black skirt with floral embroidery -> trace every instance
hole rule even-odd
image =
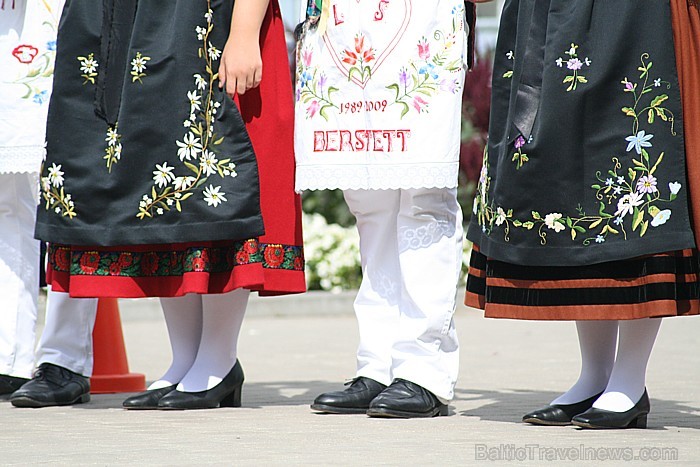
[[[218,88],[217,70],[229,33],[234,0],[69,0],[65,6],[59,32],[54,92],[49,113],[47,158],[41,174],[42,202],[38,210],[37,238],[50,242],[47,279],[54,289],[78,297],[180,296],[189,293],[220,293],[242,287],[270,295],[305,291],[300,199],[294,192],[293,101],[284,31],[277,0],[271,1],[261,29],[262,83],[234,101]]]
[[[136,0],[72,1],[66,3],[59,30],[54,90],[50,105],[47,132],[47,158],[42,171],[42,204],[38,212],[37,236],[44,241],[84,245],[113,245],[242,239],[258,236],[264,232],[259,203],[258,175],[254,150],[240,114],[234,102],[218,89],[217,71],[219,57],[228,37],[233,2],[220,0],[140,1]]]
[[[486,309],[486,316],[527,319],[625,319],[699,313],[698,256],[690,220],[688,183],[698,183],[686,174],[683,116],[669,0],[578,0],[507,0],[503,12],[495,60],[489,142],[478,186],[468,237],[476,245],[467,287],[467,304]]]

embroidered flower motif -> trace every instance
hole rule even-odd
[[[668,209],[660,211],[655,215],[650,223],[652,227],[657,227],[666,223],[671,217],[672,211]]]
[[[110,174],[114,164],[118,163],[120,160],[122,151],[121,136],[118,132],[118,123],[116,123],[114,127],[109,127],[106,134],[105,140],[107,144],[103,158],[106,162],[106,165]]]
[[[573,43],[572,43],[568,51],[564,53],[570,57],[567,59],[560,57],[555,61],[556,65],[561,68],[566,64],[566,68],[572,72],[564,78],[563,83],[564,84],[570,83],[566,91],[568,92],[575,91],[579,84],[584,84],[588,82],[585,76],[581,75],[580,72],[584,66],[588,67],[591,65],[591,61],[586,57],[583,62],[578,56],[577,50],[579,46]]]
[[[156,170],[152,172],[154,176],[153,178],[156,183],[159,187],[163,187],[168,185],[172,181],[176,178],[173,173],[174,167],[169,167],[166,161],[162,165],[156,164]]]
[[[99,66],[98,62],[94,58],[94,53],[90,53],[87,57],[81,56],[77,57],[77,59],[80,63],[80,71],[84,72],[81,76],[85,79],[84,85],[88,83],[94,84],[96,83],[95,79],[98,75],[97,70]]]
[[[41,197],[46,201],[45,209],[70,218],[71,219],[77,215],[75,212],[75,204],[70,194],[66,193],[64,185],[65,179],[61,164],[52,163],[51,167],[47,169],[47,175],[40,178]]]
[[[214,187],[210,185],[203,191],[204,198],[208,206],[216,207],[227,200],[225,193],[220,191],[221,187],[220,186]]]
[[[657,186],[657,180],[654,176],[649,174],[650,175],[645,175],[640,177],[638,181],[636,187],[638,192],[643,194],[646,193],[655,193],[658,191]]]
[[[598,203],[597,213],[589,213],[579,204],[571,214],[551,213],[543,217],[536,211],[531,211],[529,218],[514,218],[512,209],[496,208],[489,199],[488,152],[484,156],[484,161],[475,197],[475,216],[485,235],[490,235],[496,226],[503,231],[505,241],[510,241],[511,228],[538,232],[541,245],[547,245],[547,232],[552,229],[557,233],[568,230],[572,241],[584,235],[582,245],[587,246],[604,243],[611,235],[626,240],[632,231],[643,237],[650,226],[655,227],[663,225],[671,218],[672,209],[660,209],[660,204],[673,202],[682,188],[678,181],[668,182],[668,196],[661,192],[657,170],[664,161],[664,151],[652,158],[649,152],[653,135],[640,128],[644,123],[653,124],[656,117],[670,125],[671,135],[675,136],[673,111],[663,105],[670,97],[658,92],[656,82],[648,74],[652,66],[647,53],[641,55],[640,82],[633,82],[626,78],[621,81],[624,93],[628,93],[632,100],[631,106],[621,109],[626,117],[632,118],[632,136],[626,137],[627,152],[634,150],[639,157],[626,158],[630,161],[624,165],[618,157],[612,157],[612,168],[595,173],[598,182],[591,185]],[[525,144],[525,137],[514,140],[514,147],[519,151]],[[664,87],[670,89],[671,84],[661,80]],[[578,64],[572,61],[572,68],[578,68]],[[572,45],[571,53],[576,53],[576,47]],[[591,60],[583,60],[585,66]]]
[[[132,82],[137,82],[142,83],[142,78],[147,76],[145,72],[147,68],[147,62],[151,60],[151,58],[146,56],[142,56],[141,52],[137,52],[135,58],[131,62],[132,69],[130,73],[132,76]]]
[[[565,229],[565,227],[561,220],[563,215],[560,213],[550,213],[545,216],[544,221],[545,225],[550,229],[554,230],[555,232],[559,232]]]
[[[25,64],[29,64],[33,62],[39,52],[38,48],[31,45],[24,44],[18,46],[13,49],[12,54],[19,62]]]
[[[224,142],[224,137],[216,134],[217,115],[222,107],[221,102],[216,101],[215,83],[218,78],[216,62],[221,56],[221,50],[210,41],[214,27],[211,0],[207,0],[208,9],[204,17],[208,23],[204,26],[196,26],[194,32],[200,43],[197,55],[201,61],[201,72],[193,74],[193,87],[186,94],[188,116],[183,122],[185,133],[181,141],[176,139],[177,155],[181,163],[171,167],[156,166],[154,184],[151,191],[139,203],[137,218],[142,219],[151,218],[155,215],[165,215],[169,212],[182,212],[184,202],[193,197],[196,192],[201,191],[205,202],[212,207],[217,207],[228,200],[221,187],[211,183],[210,177],[236,177],[235,165],[230,158],[222,158],[215,148]]]
[[[397,82],[388,85],[387,89],[394,91],[394,101],[389,104],[399,106],[402,118],[413,109],[419,113],[428,112],[431,99],[441,91],[456,94],[461,90],[460,80],[455,78],[463,69],[464,60],[462,55],[462,51],[455,47],[457,36],[464,31],[464,10],[462,6],[453,9],[453,16],[449,31],[437,30],[432,34],[433,42],[423,36],[417,44],[417,59],[409,60],[407,66],[402,66],[397,73]]]
[[[640,130],[636,135],[632,135],[625,138],[625,140],[629,142],[626,151],[629,152],[634,148],[637,154],[642,154],[642,148],[652,147],[652,145],[649,141],[655,136],[652,134],[647,135],[644,130]]]

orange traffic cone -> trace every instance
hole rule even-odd
[[[117,299],[113,298],[103,298],[98,300],[98,308],[96,320],[93,332],[93,351],[94,357],[93,374],[91,378],[91,393],[98,394],[130,392],[137,392],[145,390],[145,374],[129,373],[128,365]]]

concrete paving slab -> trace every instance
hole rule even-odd
[[[314,414],[308,404],[321,392],[340,388],[343,381],[353,376],[357,328],[345,297],[347,313],[305,314],[298,303],[285,302],[270,313],[250,313],[244,324],[240,341],[240,359],[246,373],[242,408],[179,412],[125,411],[119,407],[126,394],[94,396],[89,404],[61,408],[19,409],[0,401],[0,464],[5,465],[342,465],[557,465],[605,460],[605,465],[698,465],[700,461],[700,356],[700,319],[680,318],[665,320],[650,364],[647,383],[653,406],[648,430],[595,431],[564,427],[540,427],[521,424],[521,414],[547,403],[576,379],[579,368],[576,334],[572,323],[546,323],[483,319],[479,311],[460,309],[456,317],[461,341],[461,375],[449,417],[421,420],[375,420],[361,415],[339,416]],[[156,378],[168,367],[170,355],[167,334],[155,300],[149,302],[148,319],[135,319],[128,302],[122,301],[124,332],[132,371],[145,373],[148,379]]]

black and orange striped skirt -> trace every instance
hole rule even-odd
[[[485,317],[542,320],[617,320],[690,315],[700,314],[700,256],[696,248],[592,265],[569,267],[547,267],[518,265],[490,259],[483,255],[475,245],[472,253],[465,300],[466,305],[485,310]],[[700,15],[697,2],[688,0],[671,0],[671,6],[679,79],[683,102],[688,186],[696,241],[700,241],[700,91]]]

